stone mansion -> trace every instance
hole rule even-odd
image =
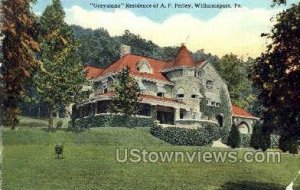
[[[214,117],[208,117],[201,109],[200,102],[205,103],[207,109],[212,108],[217,108],[225,104],[230,114],[230,120],[238,123],[241,133],[251,133],[253,125],[258,119],[243,109],[231,104],[226,82],[221,77],[214,66],[208,61],[199,61],[193,60],[192,55],[184,44],[180,47],[176,56],[172,61],[165,61],[131,54],[129,46],[123,45],[121,47],[120,59],[114,63],[103,69],[89,66],[86,67],[87,77],[91,84],[92,93],[89,99],[75,106],[79,113],[77,117],[91,117],[94,115],[108,114],[108,106],[113,94],[113,86],[115,79],[115,75],[125,67],[129,67],[131,76],[135,78],[141,90],[142,95],[139,103],[140,107],[138,117],[151,117],[157,121],[161,126],[172,126],[192,128],[200,127],[202,122],[211,122],[219,125],[223,125],[223,113],[215,113]],[[221,96],[225,97],[226,102],[222,101]]]

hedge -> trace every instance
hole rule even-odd
[[[216,125],[205,125],[207,126],[196,128],[198,129],[191,129],[175,127],[169,127],[163,128],[160,126],[155,126],[150,129],[150,133],[154,136],[160,139],[173,145],[182,145],[199,146],[203,146],[213,143],[211,142],[220,138],[220,134],[219,127]]]
[[[251,134],[241,134],[241,147],[248,148],[252,146],[250,144],[251,140]],[[278,148],[279,146],[279,136],[277,135],[273,135],[269,136],[271,137],[271,143],[270,148]]]
[[[145,118],[139,117],[125,118],[124,116],[120,115],[96,115],[98,116],[93,116],[85,118],[82,118],[76,119],[74,125],[72,125],[70,121],[69,125],[70,127],[83,128],[108,127],[127,127],[125,126],[132,127],[151,127],[155,126],[155,124],[152,118]]]

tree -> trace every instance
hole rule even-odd
[[[39,45],[36,39],[37,35],[36,19],[30,10],[30,5],[36,1],[32,0],[4,0],[2,3],[2,12],[3,16],[2,20],[3,24],[3,33],[5,37],[3,41],[3,61],[2,70],[3,76],[2,81],[3,85],[2,92],[3,100],[1,106],[3,109],[3,121],[5,126],[10,127],[14,129],[17,123],[17,116],[20,112],[19,108],[19,104],[22,100],[24,95],[24,82],[32,76],[32,70],[37,64],[34,54],[40,50]]]
[[[33,81],[35,85],[38,99],[41,103],[47,104],[50,113],[49,122],[49,128],[53,128],[53,113],[61,110],[66,112],[68,107],[73,103],[79,102],[88,95],[82,91],[85,82],[86,82],[84,70],[81,63],[80,58],[77,52],[78,48],[78,44],[74,39],[73,33],[68,25],[64,21],[65,14],[59,0],[53,0],[52,5],[47,6],[40,19],[40,29],[41,33],[40,36],[41,48],[42,50],[39,56],[43,66],[38,69]]]
[[[251,82],[248,78],[249,73],[248,73],[251,63],[250,59],[246,62],[245,62],[237,57],[237,55],[231,54],[227,54],[221,58],[219,65],[219,72],[222,77],[228,84],[228,88],[232,102],[234,104],[244,108],[248,108],[251,107],[252,102],[254,101],[255,97],[252,92],[253,91],[251,87]]]
[[[294,4],[288,9],[277,15],[277,22],[273,27],[269,34],[262,34],[273,41],[267,46],[267,50],[256,60],[257,62],[253,68],[253,71],[251,75],[254,85],[259,91],[259,95],[258,97],[262,103],[263,108],[262,112],[264,120],[265,121],[263,126],[269,133],[276,131],[280,133],[282,138],[287,138],[294,139],[293,142],[295,145],[300,137],[300,92],[299,88],[300,84],[300,23],[299,15],[300,13],[300,3],[297,4]],[[279,142],[285,142],[283,139]]]
[[[130,119],[131,117],[136,115],[139,109],[139,106],[138,101],[140,97],[140,89],[137,82],[136,82],[134,78],[130,76],[130,69],[127,67],[121,70],[121,71],[116,77],[116,82],[114,85],[114,89],[115,95],[112,100],[111,103],[110,108],[110,112],[115,113],[119,113],[123,114],[126,119],[126,121]],[[128,127],[131,127],[126,124],[124,124]]]
[[[82,63],[86,65],[90,65],[103,68],[107,66],[115,61],[119,58],[120,54],[120,43],[112,37],[110,37],[109,33],[104,29],[102,28],[94,30],[88,29],[84,29],[79,26],[71,26],[72,29],[74,33],[74,36],[80,41],[81,45],[79,48],[79,54],[81,58]]]
[[[240,147],[241,141],[240,132],[237,125],[233,125],[231,128],[227,142],[228,145],[232,148],[236,148]]]

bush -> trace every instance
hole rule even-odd
[[[239,130],[237,126],[235,125],[234,124],[231,128],[229,135],[227,144],[231,147],[233,148],[237,148],[240,147],[241,141],[240,131]]]
[[[224,127],[225,128],[222,128],[220,132],[221,138],[222,143],[227,144],[228,142],[229,132],[228,128]]]
[[[72,122],[69,123],[69,127],[74,128],[81,129],[95,127],[129,127],[127,126],[134,127],[151,127],[155,125],[155,124],[152,118],[143,118],[139,117],[125,118],[124,116],[120,115],[96,115],[98,116],[93,116],[85,118],[81,118],[77,119],[72,123]]]
[[[279,147],[283,152],[287,152],[287,151],[292,154],[298,154],[298,145],[297,138],[288,136],[289,135],[282,135],[279,140]]]
[[[241,139],[241,147],[242,147],[246,148],[251,147],[250,144],[251,139],[251,135],[249,134],[242,134],[240,135]]]
[[[173,145],[180,145],[199,146],[203,146],[213,143],[211,142],[220,138],[220,135],[219,130],[217,125],[205,125],[207,126],[196,128],[198,129],[191,129],[175,127],[169,127],[163,128],[159,126],[155,126],[150,129],[150,133],[154,136],[160,139]]]
[[[260,149],[262,149],[264,151],[271,147],[271,139],[270,135],[264,132],[262,126],[258,125],[253,127],[253,133],[251,137],[250,143],[251,147],[252,147],[257,150]]]

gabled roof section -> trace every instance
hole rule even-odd
[[[258,118],[252,115],[252,114],[245,110],[235,105],[232,105],[232,114],[233,116],[247,118],[258,119]]]
[[[163,61],[156,59],[130,54],[127,54],[120,59],[106,68],[98,77],[104,76],[109,74],[112,73],[116,73],[120,71],[127,66],[128,67],[130,68],[130,73],[134,76],[151,79],[170,82],[169,81],[160,71],[164,68],[167,63]],[[147,61],[152,69],[152,73],[150,73],[142,72],[138,71],[137,67],[141,60],[143,60]]]
[[[85,68],[86,74],[86,78],[89,79],[95,78],[101,74],[104,70],[104,69],[99,68],[90,66],[86,66]]]

